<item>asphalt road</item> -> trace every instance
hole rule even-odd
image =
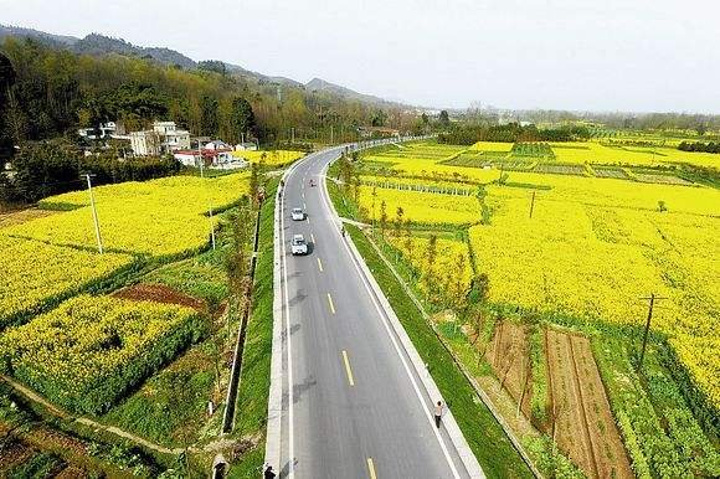
[[[433,423],[433,403],[439,399],[429,396],[351,255],[323,192],[322,175],[325,166],[339,154],[339,148],[317,153],[298,163],[287,177],[281,200],[280,240],[283,248],[280,258],[283,334],[283,371],[281,439],[281,477],[304,479],[468,478],[468,474],[444,428],[436,429]],[[295,233],[302,233],[310,243],[310,253],[306,256],[291,256],[290,241]],[[304,221],[292,221],[290,213],[293,207],[302,207],[308,215]],[[309,187],[311,178],[317,186]]]

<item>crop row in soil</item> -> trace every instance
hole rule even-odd
[[[630,463],[612,414],[605,390],[588,339],[582,336],[566,333],[549,328],[544,331],[545,355],[550,404],[550,418],[545,432],[554,438],[561,450],[591,478],[633,478]],[[526,417],[530,418],[530,397],[532,393],[532,379],[529,356],[528,333],[525,326],[507,321],[503,321],[497,325],[493,339],[487,349],[486,356],[500,382],[516,403],[521,403],[520,410]]]

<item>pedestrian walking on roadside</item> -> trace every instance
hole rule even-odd
[[[438,401],[434,409],[434,413],[435,423],[437,428],[440,428],[442,416],[443,416],[443,409],[444,411],[443,405],[441,401]]]
[[[264,471],[264,479],[273,479],[277,476],[276,475],[271,465],[266,465],[266,467]]]

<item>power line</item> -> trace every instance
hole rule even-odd
[[[94,197],[92,190],[91,178],[92,174],[84,174],[87,181],[88,190],[90,198],[90,202],[92,211],[95,230],[99,253],[103,255],[103,247],[102,240],[99,223],[98,216],[95,204]]]

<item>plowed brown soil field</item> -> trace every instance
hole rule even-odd
[[[149,284],[141,283],[125,288],[113,293],[113,297],[138,301],[153,301],[168,304],[174,304],[189,307],[201,311],[204,307],[203,301],[181,293],[167,286],[159,284]]]
[[[502,321],[497,325],[493,339],[486,352],[486,359],[492,366],[503,387],[508,391],[516,403],[522,401],[521,410],[526,417],[530,417],[530,367],[527,335],[524,327],[509,321]]]
[[[88,477],[84,470],[75,466],[67,467],[55,476],[54,479],[83,479]]]
[[[545,330],[545,340],[549,377],[548,383],[551,397],[551,416],[554,421],[555,439],[560,447],[585,473],[590,478],[630,478],[634,477],[619,433],[615,424],[608,400],[587,338],[550,329]]]
[[[31,458],[35,452],[30,448],[19,442],[11,442],[0,448],[0,477],[6,477],[5,474],[15,466],[23,463]]]

